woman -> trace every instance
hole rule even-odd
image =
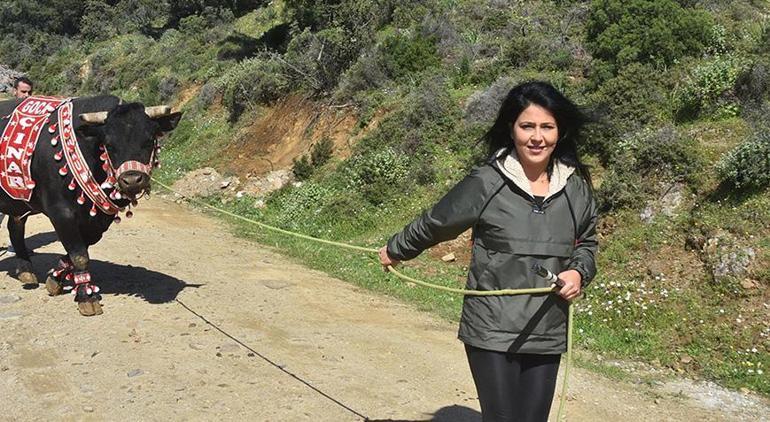
[[[537,262],[559,276],[565,282],[557,294],[504,296],[465,296],[458,338],[463,341],[482,409],[483,421],[547,421],[554,392],[561,353],[565,352],[568,301],[576,298],[595,275],[596,213],[588,170],[579,160],[576,145],[584,119],[576,106],[548,83],[530,82],[514,87],[503,102],[496,121],[484,138],[490,147],[490,158],[485,164],[474,169],[430,210],[393,236],[380,251],[381,264],[387,266],[416,257],[424,250],[440,242],[454,238],[469,228],[473,229],[473,255],[466,288],[476,290],[517,289],[548,286],[530,270]]]

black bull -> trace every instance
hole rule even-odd
[[[37,284],[38,280],[33,272],[29,252],[24,243],[26,218],[28,214],[43,213],[49,218],[67,254],[60,262],[60,267],[49,276],[46,285],[50,294],[61,294],[66,274],[90,277],[88,270],[89,259],[88,247],[98,242],[116,217],[100,212],[91,217],[89,204],[82,205],[77,203],[78,190],[67,189],[72,175],[62,176],[57,172],[64,163],[53,160],[54,155],[60,147],[52,145],[51,138],[56,135],[42,130],[31,161],[31,175],[36,184],[29,202],[15,200],[0,188],[0,211],[10,216],[8,226],[11,241],[18,259],[17,275],[24,284]],[[182,114],[176,113],[151,118],[145,112],[145,107],[138,103],[122,104],[119,98],[111,96],[73,98],[73,117],[85,113],[109,112],[102,123],[86,122],[77,117],[73,118],[73,127],[84,158],[97,182],[102,183],[107,177],[99,157],[103,145],[115,169],[125,162],[134,161],[150,164],[158,136],[174,129]],[[113,200],[120,207],[128,206],[133,196],[149,189],[149,174],[133,170],[122,173],[116,184],[117,190],[123,194],[121,199]],[[91,283],[88,289],[76,289],[76,299],[81,315],[101,314],[100,297]],[[9,116],[20,100],[0,101],[0,116]],[[0,134],[9,120],[4,118],[0,123]]]

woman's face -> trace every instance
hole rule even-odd
[[[543,167],[544,170],[556,145],[559,135],[558,129],[555,118],[550,111],[536,104],[531,104],[521,112],[513,124],[511,135],[513,139],[519,160],[524,167]]]

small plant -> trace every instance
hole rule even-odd
[[[734,88],[738,79],[749,67],[745,59],[732,56],[717,56],[712,60],[695,67],[690,75],[681,87],[674,91],[673,96],[674,110],[677,120],[682,121],[692,120],[702,114],[710,115],[717,118],[726,117],[732,117],[738,114],[739,108],[736,102]]]
[[[323,137],[319,142],[314,145],[311,151],[311,162],[313,167],[317,168],[322,166],[332,158],[333,154],[333,149],[334,145],[332,140],[328,137]]]
[[[762,189],[770,187],[770,136],[766,133],[761,133],[738,146],[723,156],[717,166],[718,173],[723,181],[739,189]]]
[[[314,170],[313,166],[307,156],[303,156],[298,159],[294,158],[293,163],[292,171],[296,180],[303,181],[309,179],[312,175]]]

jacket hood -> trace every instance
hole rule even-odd
[[[520,188],[529,195],[534,196],[532,192],[530,182],[527,178],[514,148],[502,148],[495,153],[495,161],[502,174],[509,179]],[[545,199],[547,199],[559,192],[566,186],[568,178],[575,172],[575,168],[567,165],[558,160],[554,162],[553,172],[549,182],[549,192]]]

